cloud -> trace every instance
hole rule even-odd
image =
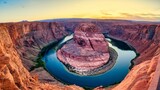
[[[100,14],[96,14],[86,13],[76,14],[72,15],[72,17],[76,17],[77,19],[77,17],[82,18],[96,18],[111,19],[121,19],[136,20],[148,20],[146,21],[150,20],[153,21],[151,20],[159,21],[160,19],[160,14],[150,13],[136,13],[134,14],[121,12],[116,14],[112,14],[105,11],[101,11]]]
[[[82,17],[80,18],[85,17],[86,17],[87,14],[75,14],[71,16],[74,17]]]
[[[126,17],[127,18],[141,20],[158,20],[156,21],[160,20],[160,14],[144,13],[138,13],[134,14],[126,13],[120,13],[121,17],[125,18]]]
[[[138,14],[138,15],[146,19],[156,20],[160,20],[160,14],[158,13],[142,13]]]
[[[143,13],[138,15],[147,16],[149,16],[158,17],[156,16],[160,17],[160,14],[147,13]]]
[[[144,18],[139,15],[135,14],[124,13],[120,13],[120,15],[128,18],[138,18],[136,19],[140,18]]]
[[[108,16],[111,16],[113,14],[106,12],[108,11],[101,10],[101,14]]]
[[[109,19],[114,18],[113,13],[110,13],[110,11],[102,10],[101,9],[100,14],[98,18],[102,18],[105,19],[103,18],[107,19],[105,18]]]

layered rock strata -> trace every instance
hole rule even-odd
[[[62,38],[68,34],[65,30],[65,28],[61,24],[54,22],[47,23],[39,22],[21,22],[17,23],[9,23],[5,24],[5,23],[0,24],[1,29],[0,30],[5,30],[10,37],[12,42],[13,42],[13,46],[16,50],[17,51],[22,62],[25,68],[30,71],[34,68],[32,68],[38,64],[36,61],[37,57],[39,53],[40,51],[41,53],[42,48],[51,43],[57,41]],[[33,74],[40,75],[39,79],[42,83],[43,82],[57,83],[57,80],[53,78],[50,74],[48,74],[44,68],[40,68],[42,69],[40,70],[37,68],[36,67],[35,70],[31,72]],[[9,38],[7,37],[3,36],[5,37],[3,38]],[[46,78],[47,75],[47,80]]]
[[[74,67],[75,70],[82,71],[89,71],[98,68],[102,66],[108,62],[110,56],[109,53],[108,47],[108,43],[103,35],[100,31],[99,27],[91,23],[81,23],[75,30],[73,40],[68,41],[62,48],[57,51],[57,55],[60,61],[61,61],[66,64],[68,64],[73,67]]]
[[[14,45],[16,44],[12,41],[12,40],[10,35],[8,31],[9,29],[7,28],[9,27],[4,24],[0,24],[0,90],[85,90],[79,87],[74,85],[67,86],[58,84],[52,84],[48,82],[50,81],[48,80],[45,81],[49,81],[46,83],[40,83],[38,79],[39,77],[38,75],[34,74],[31,76],[27,69],[23,66],[22,61],[20,58],[20,55],[18,55],[17,51]],[[42,75],[46,73],[42,73],[41,76],[44,76]]]
[[[29,73],[24,67],[25,66],[28,70],[35,65],[34,61],[37,56],[38,52],[45,46],[51,42],[59,39],[68,34],[66,31],[73,31],[77,25],[83,21],[74,21],[64,20],[62,25],[58,23],[42,22],[26,22],[12,23],[8,23],[0,24],[0,71],[1,69],[0,76],[0,89],[7,90],[13,90],[11,89],[20,90],[57,90],[64,90],[62,89],[71,90],[81,90],[81,88],[76,86],[68,86],[53,84],[55,85],[38,83]],[[158,59],[156,59],[160,54],[160,24],[151,22],[152,23],[134,22],[129,21],[107,20],[90,20],[87,22],[92,22],[101,27],[103,33],[107,33],[111,36],[115,37],[132,45],[136,49],[140,56],[134,60],[134,66],[123,81],[115,88],[112,89],[116,90],[147,90],[150,84],[155,73],[155,69]],[[34,70],[35,72],[39,72],[41,70]],[[52,80],[45,80],[49,83]],[[42,75],[47,73],[43,73],[39,75]],[[32,43],[30,42],[32,39]]]

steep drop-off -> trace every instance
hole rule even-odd
[[[76,30],[75,30],[73,39],[69,41],[61,48],[57,51],[57,56],[59,59],[61,61],[66,64],[70,64],[69,65],[74,68],[72,70],[80,74],[84,73],[86,74],[90,74],[87,72],[92,71],[93,71],[101,67],[109,61],[109,58],[110,56],[108,48],[109,48],[108,43],[105,39],[104,35],[101,33],[99,27],[91,23],[81,23],[81,24],[77,26]]]
[[[27,70],[31,70],[31,69],[36,63],[36,58],[38,54],[42,49],[42,48],[50,43],[60,39],[68,34],[68,31],[72,31],[76,27],[73,23],[75,22],[59,22],[63,24],[56,23],[42,22],[21,22],[19,23],[12,23],[0,24],[0,71],[1,69],[0,76],[0,85],[1,89],[9,89],[13,88],[18,89],[39,89],[52,88],[63,89],[67,87],[70,89],[71,88],[78,90],[79,87],[73,86],[73,87],[56,84],[55,83],[60,83],[52,77],[42,68],[37,68],[32,71],[32,75],[36,75],[42,76],[38,79],[42,82],[48,82],[48,83],[52,82],[55,85],[45,84],[39,83],[36,77],[33,78]],[[134,61],[134,66],[124,80],[113,89],[117,90],[121,89],[126,90],[139,90],[143,89],[144,90],[148,88],[154,74],[156,67],[158,61],[160,56],[160,25],[145,24],[141,23],[134,22],[130,23],[126,23],[125,21],[121,22],[112,22],[100,21],[98,22],[92,21],[101,28],[103,33],[106,33],[112,37],[122,40],[133,46],[137,51],[141,55],[136,59]],[[80,23],[79,21],[75,24]],[[50,78],[45,79],[49,76]]]
[[[61,25],[57,23],[46,23],[34,22],[30,23],[26,22],[21,22],[23,23],[19,23],[1,24],[5,27],[6,27],[14,44],[14,46],[19,54],[23,64],[29,71],[33,69],[33,67],[35,67],[37,63],[36,64],[37,57],[39,53],[42,49],[42,48],[50,43],[54,42],[60,39],[64,36],[67,35],[67,32],[65,32],[65,28]],[[42,82],[46,82],[50,81],[51,82],[55,82],[55,79],[42,68],[37,68],[30,73],[35,74],[36,74],[40,76],[40,78],[39,78]]]
[[[61,90],[65,89],[68,90],[83,90],[83,89],[77,86],[72,85],[70,86],[66,86],[58,84],[49,84],[49,82],[47,83],[39,83],[38,78],[39,77],[35,74],[31,76],[29,72],[27,70],[22,64],[23,58],[21,61],[20,56],[17,52],[15,46],[16,48],[16,43],[13,41],[18,38],[16,38],[11,40],[11,35],[9,34],[9,30],[13,30],[14,29],[9,29],[10,25],[8,24],[0,24],[0,89],[3,90],[58,90],[56,89]],[[47,72],[43,73],[41,73],[45,75]],[[12,34],[14,33],[13,31]],[[16,31],[15,34],[16,36]],[[30,60],[29,58],[28,61]]]

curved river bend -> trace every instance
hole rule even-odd
[[[101,74],[89,76],[85,76],[79,75],[75,73],[71,72],[67,69],[65,65],[58,60],[56,54],[57,49],[61,47],[64,43],[73,38],[73,35],[69,35],[71,36],[66,36],[64,39],[57,43],[57,45],[56,45],[46,52],[42,59],[45,63],[45,67],[51,75],[52,75],[57,79],[64,83],[69,84],[74,84],[82,87],[86,87],[93,88],[99,86],[107,86],[115,84],[120,82],[121,81],[122,81],[129,71],[129,67],[131,66],[131,60],[133,60],[136,56],[136,55],[135,51],[130,48],[129,47],[128,45],[121,41],[119,41],[112,39],[106,38],[109,42],[109,47],[113,48],[118,54],[118,56],[115,65],[109,70]]]

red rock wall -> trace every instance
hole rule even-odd
[[[37,76],[31,76],[27,69],[24,67],[22,63],[23,59],[21,60],[20,56],[17,52],[17,50],[20,50],[16,48],[18,47],[15,46],[19,44],[16,44],[20,37],[25,37],[23,33],[17,32],[17,29],[16,29],[10,28],[10,24],[4,24],[0,24],[0,90],[83,90],[83,89],[79,87],[74,85],[68,86],[56,84],[52,85],[54,84],[44,83],[39,83],[38,78]],[[11,24],[15,28],[19,28],[13,25],[15,24]],[[18,35],[19,33],[20,35],[20,36]],[[13,31],[11,30],[13,29]],[[13,32],[14,30],[15,32]],[[26,40],[25,38],[24,40]],[[13,34],[14,33],[16,34]]]
[[[31,77],[29,73],[23,66],[19,57],[19,55],[18,55],[16,50],[15,49],[11,39],[8,31],[6,30],[9,29],[4,26],[2,24],[0,27],[0,89],[5,90],[15,90],[22,89],[20,90],[34,89],[34,84],[36,84],[36,81]]]
[[[130,26],[130,28],[126,27],[128,26],[123,26],[123,32],[121,32],[121,34],[114,33],[118,30],[116,29],[110,31],[110,35],[114,36],[115,37],[124,41],[125,41],[130,44],[136,49],[139,54],[140,52],[140,56],[135,60],[134,61],[135,64],[138,64],[142,62],[147,60],[152,59],[152,57],[156,54],[158,53],[155,53],[158,48],[159,48],[160,44],[159,41],[160,43],[160,37],[159,39],[160,33],[160,24],[159,26],[155,25],[143,25],[139,26],[141,25],[136,26],[138,25],[132,26],[134,25]],[[151,31],[149,30],[153,30],[154,34],[149,32]],[[138,27],[139,28],[134,28],[134,27]],[[152,36],[152,38],[149,37]]]
[[[159,59],[160,55],[156,55],[158,56],[155,56],[150,60],[145,61],[133,67],[129,73],[128,74],[123,81],[114,88],[112,89],[115,90],[148,90],[149,86],[152,81],[152,79],[156,69],[157,63]],[[152,89],[155,90],[157,89]]]
[[[160,58],[159,56],[158,60],[155,72],[153,73],[154,75],[153,76],[150,84],[148,90],[159,90],[160,88],[160,67],[159,69],[160,65]],[[154,70],[151,68],[150,68],[150,69]]]
[[[47,23],[33,22],[31,23],[27,22],[24,22],[20,23],[16,23],[4,24],[8,31],[12,40],[15,45],[14,45],[16,48],[20,56],[25,67],[26,67],[29,71],[31,67],[34,66],[35,56],[36,58],[39,52],[40,52],[43,47],[50,43],[62,38],[63,36],[67,35],[67,32],[65,32],[65,28],[61,25],[57,23]]]

